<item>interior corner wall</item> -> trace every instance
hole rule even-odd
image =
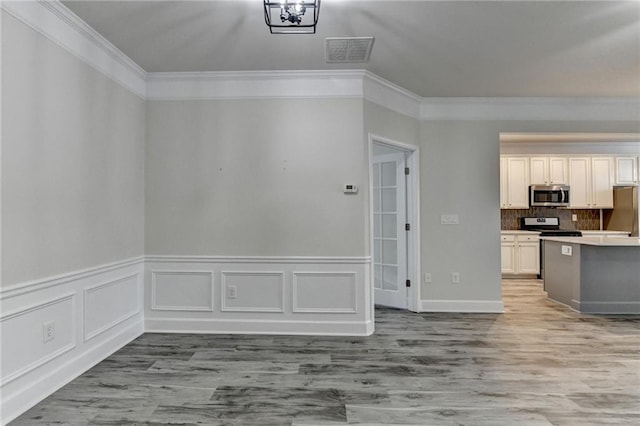
[[[144,101],[4,11],[2,15],[2,287],[144,255],[144,242]]]
[[[24,23],[2,10],[2,163],[1,167],[2,245],[2,271],[0,292],[1,364],[0,391],[2,398],[0,409],[0,423],[5,424],[143,332],[142,306],[144,238],[144,160],[145,101],[124,88]]]
[[[439,302],[444,306],[451,301],[501,301],[499,179],[499,133],[507,132],[639,132],[638,122],[618,121],[502,121],[478,120],[474,121],[438,120],[434,121],[421,121],[420,127],[421,167],[421,219],[422,243],[421,247],[422,271],[431,273],[433,282],[421,285],[423,305],[437,306]],[[460,225],[440,225],[440,214],[459,214]],[[451,284],[451,272],[460,272],[460,284]],[[455,304],[448,306],[455,309]]]
[[[146,230],[145,327],[146,331],[173,332],[369,335],[373,330],[369,250],[365,243],[367,190],[352,194],[344,193],[345,183],[367,188],[368,164],[363,136],[362,100],[349,98],[324,99],[178,100],[149,101],[147,105],[146,158]]]

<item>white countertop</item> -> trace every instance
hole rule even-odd
[[[592,237],[587,236],[585,237],[541,237],[542,240],[552,241],[556,242],[572,244],[579,244],[595,246],[620,247],[626,246],[627,247],[640,247],[640,238],[636,237],[631,237],[591,236]]]
[[[599,230],[580,230],[584,237],[585,236],[604,234],[609,235],[615,235],[628,236],[630,232],[621,231]]]
[[[522,234],[531,235],[538,235],[541,233],[536,231],[516,230],[501,230],[501,234],[508,234],[519,235],[517,234],[524,235]]]

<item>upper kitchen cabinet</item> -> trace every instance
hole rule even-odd
[[[500,172],[501,208],[506,209],[525,209],[529,208],[528,190],[529,184],[529,157],[501,157],[500,162]]]
[[[639,183],[638,178],[638,158],[632,156],[626,157],[615,157],[615,185],[626,185],[635,184]]]
[[[573,157],[568,160],[570,195],[570,208],[579,208],[592,209],[613,208],[613,203],[614,162],[613,157]]]
[[[567,162],[567,158],[557,157],[530,157],[530,184],[535,185],[549,185],[566,184],[568,183]]]

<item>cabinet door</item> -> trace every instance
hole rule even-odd
[[[516,258],[515,254],[516,250],[515,242],[501,242],[501,272],[504,274],[516,274],[516,266],[515,264]]]
[[[591,208],[590,201],[590,174],[591,159],[587,157],[577,157],[568,159],[570,194],[570,208]]]
[[[548,173],[548,157],[531,157],[529,167],[530,165],[530,185],[545,185],[549,184]]]
[[[636,157],[617,157],[615,160],[615,183],[619,185],[636,184],[638,181],[638,165]]]
[[[549,169],[548,179],[550,184],[568,184],[567,162],[566,158],[554,157],[550,157],[548,163],[549,164],[548,171]]]
[[[500,204],[501,208],[505,208],[509,206],[507,206],[507,191],[508,183],[507,157],[500,157]]]
[[[591,187],[592,191],[591,202],[591,207],[600,208],[613,208],[613,157],[592,157],[591,174]]]
[[[520,208],[525,209],[529,207],[528,187],[529,187],[529,157],[515,157],[513,158],[508,158],[507,166],[508,170],[507,195],[507,208]]]
[[[517,260],[518,268],[517,273],[524,274],[539,274],[539,242],[519,242],[517,248],[518,262]]]

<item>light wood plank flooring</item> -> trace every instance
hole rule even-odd
[[[253,336],[145,334],[13,421],[12,425],[75,424],[295,425],[394,424],[447,425],[640,425],[640,316],[584,316],[545,299],[540,280],[504,280],[505,314],[416,314],[389,309],[376,309],[376,333],[368,338],[347,337]]]

